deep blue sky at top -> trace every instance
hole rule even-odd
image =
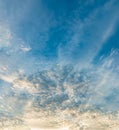
[[[30,46],[31,50],[26,54],[29,56],[35,57],[38,59],[42,57],[48,60],[52,60],[56,59],[60,62],[61,60],[73,62],[83,62],[81,63],[96,61],[103,55],[108,55],[112,49],[119,49],[119,23],[118,25],[119,19],[119,0],[22,0],[18,1],[14,0],[5,0],[1,5],[3,10],[5,9],[2,14],[3,14],[3,18],[5,22],[9,24],[12,31],[17,37],[23,40],[25,44]]]

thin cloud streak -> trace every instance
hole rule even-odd
[[[108,1],[104,6],[100,7],[92,12],[91,11],[89,15],[86,19],[85,18],[83,22],[79,19],[73,20],[76,22],[72,22],[70,25],[69,32],[71,38],[67,42],[67,43],[64,47],[60,45],[59,48],[58,54],[59,56],[59,62],[66,58],[67,61],[69,56],[69,62],[73,60],[75,58],[71,58],[73,57],[73,52],[75,55],[75,52],[77,57],[76,60],[79,61],[78,67],[79,66],[89,66],[89,65],[93,60],[97,54],[98,54],[102,47],[105,43],[111,36],[115,31],[115,28],[117,24],[118,18],[117,16],[118,12],[118,7],[119,6],[115,7],[115,1]],[[66,37],[68,37],[67,35]],[[86,54],[85,52],[86,50]],[[76,53],[77,52],[79,53]]]

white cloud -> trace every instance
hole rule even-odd
[[[2,23],[0,23],[0,47],[6,47],[10,46],[12,38],[12,35],[10,30],[8,26],[7,26]]]
[[[31,130],[69,130],[69,128],[67,127],[62,127],[58,128],[31,128]]]
[[[40,111],[36,113],[37,112],[31,112],[29,116],[24,118],[25,122],[32,128],[30,129],[36,130],[34,129],[39,130],[73,130],[86,129],[84,130],[93,129],[101,129],[116,130],[114,129],[118,128],[118,115],[108,114],[107,115],[100,112],[84,112],[80,112],[80,110],[72,110],[66,109],[68,110],[60,110],[53,112],[49,111],[45,112],[46,111]],[[34,115],[36,114],[36,116],[32,117],[32,115]],[[27,116],[27,113],[26,114]]]
[[[24,52],[27,52],[31,50],[31,48],[29,47],[23,47],[20,49]]]

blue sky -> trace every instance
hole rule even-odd
[[[18,42],[16,46],[20,46],[20,42],[22,41],[26,47],[31,48],[25,55],[27,60],[27,56],[34,58],[39,61],[39,59],[45,60],[51,62],[51,61],[59,63],[65,61],[78,64],[80,62],[86,64],[94,61],[95,59],[98,63],[99,57],[104,56],[110,53],[112,48],[117,49],[119,48],[118,43],[118,6],[119,4],[117,0],[111,1],[97,1],[93,0],[89,1],[78,0],[74,1],[70,0],[62,0],[58,2],[57,0],[43,0],[45,1],[40,0],[30,1],[26,0],[17,2],[13,0],[9,2],[10,1],[1,1],[1,24],[5,23],[6,28],[9,28],[13,42]]]
[[[73,108],[80,107],[81,104],[86,104],[95,109],[100,109],[106,111],[117,111],[119,107],[118,102],[119,96],[119,83],[118,79],[119,73],[119,1],[117,0],[44,0],[5,0],[0,0],[0,86],[0,96],[1,94],[0,103],[0,112],[15,116],[19,114],[24,115],[29,107],[32,111],[36,107],[42,109],[46,108],[46,110]],[[80,90],[79,88],[83,83],[83,86]],[[19,104],[15,104],[20,100]]]

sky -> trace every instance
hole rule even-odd
[[[119,83],[118,79],[119,75],[119,0],[38,0],[22,0],[18,1],[14,0],[0,0],[0,116],[0,120],[4,122],[3,118],[10,121],[22,122],[20,127],[24,126],[24,130],[43,129],[54,129],[57,125],[57,129],[66,129],[71,130],[80,128],[76,125],[80,116],[82,116],[82,121],[86,117],[80,114],[79,109],[81,112],[96,111],[102,114],[117,112],[119,107]],[[70,117],[74,111],[78,114],[77,118]],[[88,121],[92,130],[92,125],[96,128],[101,126],[95,126]],[[39,125],[36,120],[37,118],[40,122],[45,121]],[[66,122],[64,126],[60,125],[62,121]],[[50,123],[47,119],[52,120],[54,121]],[[99,115],[102,120],[103,116],[99,114]],[[67,113],[71,114],[67,118]],[[88,115],[93,115],[89,112]],[[28,120],[31,117],[32,121]],[[30,110],[31,114],[28,114]],[[41,121],[39,118],[41,116]],[[109,122],[113,121],[108,120]]]

